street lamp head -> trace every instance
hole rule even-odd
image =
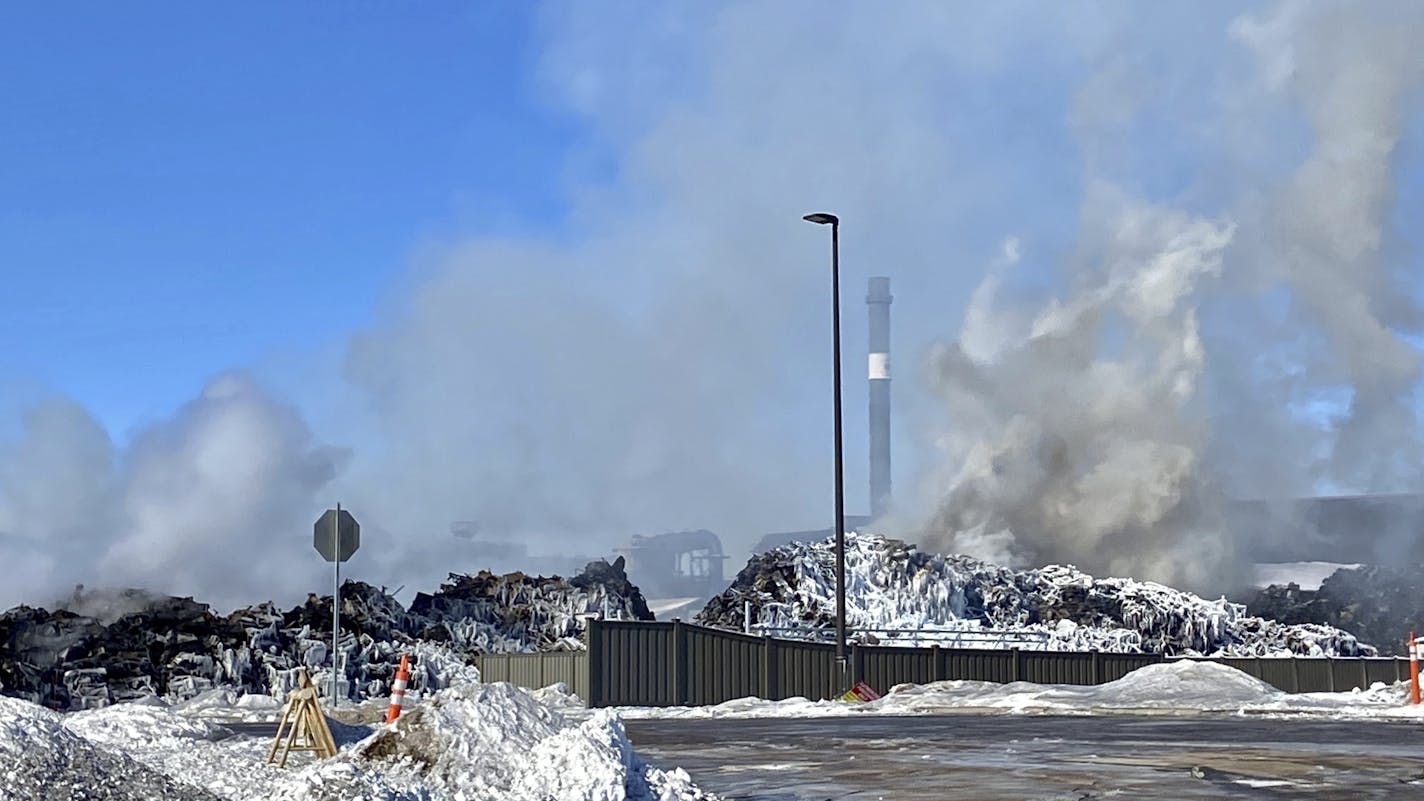
[[[803,219],[809,222],[820,224],[829,224],[836,225],[839,221],[837,216],[829,213],[814,213],[803,216]]]

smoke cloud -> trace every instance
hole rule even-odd
[[[1198,388],[1205,354],[1191,300],[1200,285],[1218,274],[1235,229],[1228,223],[1193,218],[1162,208],[1136,206],[1114,212],[1112,229],[1101,246],[1102,271],[1068,300],[1052,302],[1026,325],[994,309],[998,276],[991,276],[972,298],[961,345],[944,345],[932,356],[930,369],[955,424],[944,443],[958,469],[946,479],[950,489],[927,528],[933,546],[1013,564],[1090,561],[1112,575],[1148,576],[1183,586],[1202,586],[1219,578],[1217,572],[1234,555],[1219,518],[1213,515],[1201,457],[1209,430],[1200,413]]]
[[[1416,100],[1421,65],[1409,46],[1424,29],[1418,8],[1289,3],[1232,21],[1228,34],[1254,51],[1259,71],[1251,83],[1222,98],[1223,108],[1241,109],[1243,93],[1303,115],[1310,145],[1305,158],[1283,181],[1252,188],[1218,223],[1140,206],[1099,214],[1103,204],[1089,192],[1082,234],[1088,242],[1066,300],[1052,300],[1024,327],[1025,310],[995,308],[1001,277],[992,273],[972,298],[958,345],[943,346],[932,359],[931,381],[944,399],[954,428],[943,442],[954,470],[935,483],[948,487],[924,531],[932,543],[1023,565],[1070,560],[1094,571],[1144,576],[1200,590],[1228,589],[1245,576],[1245,547],[1253,533],[1234,529],[1223,513],[1227,497],[1280,497],[1318,492],[1416,492],[1423,488],[1417,403],[1421,355],[1405,336],[1420,325],[1419,278],[1385,257],[1397,159],[1409,100]],[[1087,82],[1081,109],[1103,108],[1103,86],[1129,100],[1139,96],[1116,65]],[[1380,551],[1402,551],[1400,537],[1418,538],[1418,531],[1386,532]],[[1204,342],[1200,307],[1221,330]],[[1224,272],[1237,274],[1228,281],[1206,281]],[[1087,152],[1102,158],[1092,139]]]
[[[488,567],[488,558],[449,536],[451,521],[474,520],[482,535],[550,554],[603,555],[632,535],[700,527],[717,531],[735,555],[768,531],[828,526],[831,494],[828,232],[799,219],[821,209],[841,215],[849,512],[864,506],[859,289],[870,274],[894,280],[896,364],[920,364],[922,381],[896,377],[897,487],[919,486],[899,499],[895,526],[928,544],[1026,563],[1056,561],[1208,589],[1238,574],[1244,548],[1220,520],[1227,496],[1419,490],[1418,351],[1406,337],[1421,328],[1418,261],[1391,230],[1403,144],[1418,139],[1420,15],[1414,4],[1155,7],[1002,2],[988,9],[941,3],[852,4],[727,2],[694,7],[553,3],[543,13],[535,93],[582,134],[567,159],[566,212],[545,236],[461,236],[423,245],[318,390],[279,396],[256,374],[223,373],[174,414],[118,445],[75,400],[40,401],[0,441],[0,558],[28,568],[0,590],[0,605],[71,598],[73,588],[136,585],[231,605],[325,588],[331,574],[310,548],[311,520],[339,499],[363,521],[363,546],[349,572],[374,584],[427,586],[449,571]]]
[[[310,515],[313,495],[333,479],[347,456],[340,450],[317,445],[295,409],[271,399],[251,377],[231,372],[217,377],[194,399],[170,418],[146,428],[119,454],[104,431],[81,407],[62,399],[36,405],[25,418],[23,438],[0,459],[0,559],[20,567],[6,601],[71,605],[71,590],[78,584],[102,587],[146,587],[195,595],[218,605],[236,606],[274,595],[290,597],[320,572],[308,556],[310,541],[294,523]]]
[[[1424,32],[1424,13],[1411,3],[1398,10],[1372,6],[1361,18],[1338,6],[1286,6],[1265,19],[1243,18],[1231,32],[1259,54],[1268,88],[1289,98],[1304,115],[1315,141],[1309,155],[1271,201],[1263,234],[1275,253],[1261,268],[1290,288],[1295,325],[1316,336],[1304,370],[1318,388],[1341,387],[1350,393],[1349,409],[1329,423],[1329,458],[1323,466],[1326,480],[1343,487],[1367,487],[1377,491],[1418,491],[1424,477],[1414,393],[1420,379],[1420,353],[1401,334],[1422,328],[1418,272],[1406,273],[1385,258],[1389,216],[1394,198],[1397,155],[1406,119],[1406,100],[1417,100],[1424,65],[1416,55],[1418,36]]]

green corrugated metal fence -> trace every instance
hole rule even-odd
[[[748,696],[778,700],[791,697],[832,698],[838,695],[834,648],[828,644],[761,637],[682,623],[590,620],[586,635],[587,651],[483,656],[478,661],[485,681],[507,681],[534,689],[562,681],[591,706],[641,706],[708,705]],[[952,680],[1091,685],[1117,680],[1141,667],[1166,661],[1161,655],[870,646],[852,646],[851,660],[854,673],[882,693],[899,684]],[[1392,658],[1300,658],[1228,658],[1213,660],[1234,667],[1287,692],[1325,692],[1367,688],[1374,682],[1392,683],[1408,677],[1408,660]]]
[[[526,654],[483,654],[476,660],[483,682],[507,682],[531,689],[536,689],[562,682],[581,698],[588,699],[588,652],[549,652]]]

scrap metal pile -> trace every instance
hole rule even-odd
[[[218,687],[282,696],[296,685],[298,668],[308,668],[320,688],[330,684],[332,597],[309,595],[305,603],[283,612],[269,601],[222,616],[196,601],[129,590],[118,593],[80,592],[53,611],[20,605],[0,615],[0,692],[60,710],[85,709],[153,695],[181,701]],[[639,590],[628,581],[621,558],[612,564],[597,560],[571,579],[480,573],[473,576],[452,574],[435,594],[418,593],[409,611],[383,590],[353,580],[343,583],[340,649],[343,667],[338,690],[348,699],[384,698],[401,652],[415,656],[411,688],[416,691],[440,688],[478,653],[580,649],[580,616],[586,613],[641,620],[652,617]]]
[[[1424,635],[1424,572],[1417,566],[1397,568],[1381,566],[1366,566],[1359,568],[1342,568],[1325,579],[1318,590],[1305,590],[1295,584],[1275,585],[1257,591],[1246,603],[1249,613],[1293,624],[1322,624],[1337,627],[1378,646],[1384,654],[1408,655],[1403,642],[1412,628]]]
[[[1222,599],[1213,601],[1155,583],[1123,578],[1097,579],[1072,567],[1056,565],[1022,572],[967,557],[926,554],[901,541],[848,532],[846,558],[848,626],[869,631],[883,644],[927,645],[932,633],[998,632],[1019,635],[1014,647],[1056,650],[1227,656],[1316,655],[1372,655],[1376,651],[1349,633],[1324,624],[1289,625],[1247,614],[1245,606]],[[818,637],[834,627],[835,581],[833,541],[793,543],[753,557],[725,593],[711,600],[697,618],[702,624],[741,630],[748,601],[757,627],[783,636]]]
[[[436,594],[417,593],[409,612],[407,632],[423,640],[449,643],[462,652],[506,652],[568,650],[582,650],[580,616],[592,613],[617,619],[653,620],[653,616],[640,590],[627,579],[624,557],[619,556],[613,564],[600,560],[589,563],[583,572],[565,582],[527,576],[519,572],[498,576],[485,571],[473,576],[453,574]]]

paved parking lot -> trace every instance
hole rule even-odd
[[[798,720],[711,720],[631,721],[626,726],[638,750],[656,764],[685,767],[702,788],[747,801],[824,801],[831,799],[1091,801],[1095,799],[1294,799],[1364,801],[1371,799],[1424,799],[1424,727],[1417,724],[1236,718],[978,716],[958,715],[937,717],[869,717]]]

